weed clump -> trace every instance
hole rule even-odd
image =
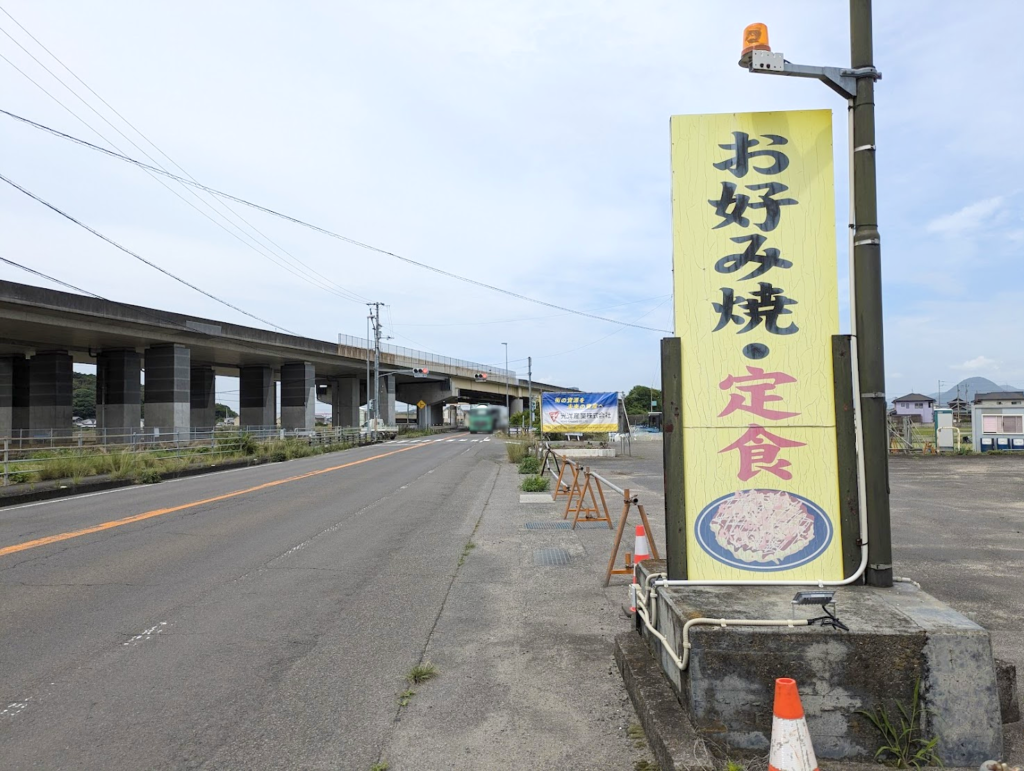
[[[435,678],[438,674],[436,666],[428,662],[424,662],[415,666],[406,674],[406,680],[413,685],[417,685],[428,681]]]
[[[518,468],[520,474],[530,474],[535,475],[539,473],[541,466],[540,460],[531,455],[526,457],[519,463]]]
[[[546,492],[549,488],[549,478],[536,475],[534,476],[528,476],[521,484],[521,490],[525,492]]]

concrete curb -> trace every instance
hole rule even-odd
[[[714,762],[709,752],[699,753],[704,745],[642,638],[634,632],[626,632],[615,636],[615,659],[629,695],[644,731],[652,753],[662,771],[680,771],[698,769],[714,769]]]
[[[554,503],[550,493],[546,492],[524,492],[519,494],[519,501],[521,504],[526,503]]]

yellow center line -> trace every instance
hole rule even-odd
[[[359,465],[425,446],[428,442],[424,442],[371,457],[270,482],[205,499],[167,508],[157,509],[73,531],[58,534],[0,548],[0,557],[27,550],[134,523],[167,514],[225,500],[289,483]]]

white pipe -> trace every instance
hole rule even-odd
[[[792,627],[809,625],[809,619],[786,619],[776,620],[754,619],[726,619],[696,618],[685,622],[683,629],[683,655],[680,670],[684,670],[688,667],[691,645],[689,641],[689,629],[695,625],[712,625],[725,627],[730,626],[779,626]]]
[[[729,619],[697,618],[688,620],[683,626],[682,635],[683,654],[681,659],[677,654],[665,636],[655,628],[651,621],[646,603],[647,598],[637,591],[636,604],[636,612],[641,617],[650,633],[662,643],[663,648],[681,672],[688,668],[691,646],[689,639],[690,628],[696,625],[764,627],[768,626],[792,627],[809,625],[809,619]]]

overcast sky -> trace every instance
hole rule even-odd
[[[172,168],[147,139],[201,182],[425,264],[554,304],[663,331],[648,331],[585,318],[476,287],[235,205],[236,211],[277,245],[257,252],[187,204],[223,221],[173,182],[168,190],[144,172],[0,116],[0,173],[118,242],[232,304],[295,333],[326,340],[366,333],[366,301],[384,301],[383,323],[394,344],[503,367],[506,341],[510,367],[525,376],[528,355],[537,380],[601,392],[660,382],[659,341],[672,327],[668,118],[674,114],[825,108],[833,109],[840,311],[848,331],[846,109],[839,97],[813,81],[750,75],[736,66],[743,26],[767,22],[773,48],[799,64],[849,65],[846,2],[655,2],[435,0],[431,2],[268,1],[0,0],[0,107],[144,160],[144,154],[88,108],[81,97],[148,154]],[[888,394],[929,391],[973,375],[1024,386],[1024,238],[1021,139],[1024,60],[1013,54],[1014,31],[1024,26],[1024,2],[875,2],[875,63],[885,76],[876,89]],[[107,298],[239,323],[260,324],[150,269],[0,182],[0,254]],[[0,262],[0,278],[52,287],[50,283]],[[13,41],[18,41],[73,89],[62,86]],[[12,17],[74,72],[70,74],[12,21]],[[315,271],[307,281],[274,263]]]

